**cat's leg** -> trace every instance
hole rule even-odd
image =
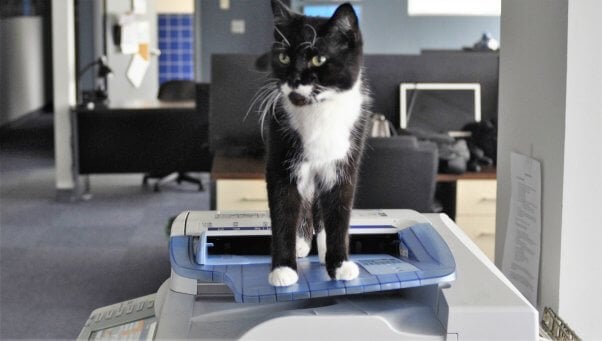
[[[311,250],[311,244],[313,237],[313,219],[311,209],[310,210],[311,205],[307,204],[303,204],[301,211],[300,223],[297,228],[296,247],[296,258],[303,258],[307,256]]]
[[[292,184],[276,179],[272,179],[268,184],[270,213],[272,225],[272,241],[271,245],[272,263],[272,270],[269,275],[268,280],[271,285],[276,286],[286,286],[294,284],[298,281],[298,275],[296,271],[296,239],[297,235],[296,228],[299,223],[300,215],[301,199],[296,187]]]
[[[318,252],[319,260],[321,264],[325,264],[326,252],[327,248],[326,239],[326,233],[324,228],[324,224],[323,220],[322,213],[318,199],[316,199],[313,206],[312,211],[313,215],[314,227],[316,235],[316,241]]]
[[[359,274],[359,267],[353,262],[348,260],[349,239],[348,232],[354,192],[353,185],[350,183],[336,184],[334,187],[320,195],[327,249],[325,259],[327,271],[331,278],[339,280],[351,280],[356,278]]]

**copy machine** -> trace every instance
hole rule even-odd
[[[350,233],[350,258],[360,266],[359,278],[348,282],[331,280],[315,255],[298,260],[299,282],[289,287],[272,287],[266,282],[270,267],[269,248],[270,222],[267,212],[183,212],[173,221],[170,240],[171,276],[155,294],[97,309],[92,313],[80,335],[79,339],[125,338],[162,339],[193,338],[197,339],[288,340],[338,339],[347,340],[375,339],[380,340],[536,340],[538,331],[537,312],[475,245],[445,214],[422,214],[409,210],[354,210],[352,214]]]

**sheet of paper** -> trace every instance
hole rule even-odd
[[[132,3],[133,13],[141,15],[146,14],[147,10],[147,4],[146,0],[132,0]]]
[[[144,43],[150,43],[150,23],[147,21],[138,21],[137,23],[136,21],[137,29],[137,43],[141,44]]]
[[[511,153],[511,192],[510,207],[502,263],[502,271],[527,299],[535,306],[537,305],[538,281],[540,261],[541,235],[541,166],[540,162],[532,158],[516,153]]]
[[[139,54],[135,54],[132,59],[127,71],[127,77],[132,84],[137,88],[139,88],[143,80],[150,63],[149,61],[145,59]]]
[[[139,44],[139,28],[137,23],[133,22],[130,23],[126,23],[121,26],[121,41],[120,45],[121,53],[126,54],[134,54],[138,52]]]

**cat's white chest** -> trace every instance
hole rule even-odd
[[[303,144],[304,159],[309,162],[318,164],[341,160],[347,157],[351,144],[350,140],[352,131],[362,112],[362,95],[357,84],[351,90],[332,95],[328,100],[308,106],[296,107],[291,104],[285,104],[289,117],[291,126],[299,135]]]
[[[300,194],[309,201],[313,196],[318,185],[322,189],[330,189],[341,175],[337,170],[337,162],[346,159],[349,155],[351,145],[351,135],[355,125],[362,113],[362,96],[359,85],[348,91],[332,95],[328,100],[308,106],[296,107],[291,104],[284,106],[288,113],[291,126],[299,135],[303,145],[303,154],[294,170],[297,180],[297,186]]]

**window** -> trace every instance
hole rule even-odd
[[[339,5],[324,4],[314,4],[310,5],[303,5],[303,14],[310,16],[331,17],[334,13],[336,9]],[[358,18],[361,18],[361,6],[357,5],[353,5]]]
[[[413,16],[500,16],[501,10],[501,0],[408,0],[408,15]]]
[[[159,83],[161,84],[170,80],[185,80],[194,79],[194,39],[193,34],[194,30],[193,21],[193,14],[158,14],[158,43],[161,54],[159,57]]]

